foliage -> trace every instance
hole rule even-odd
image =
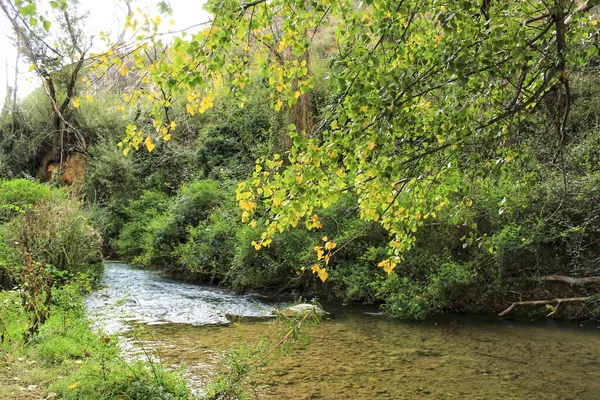
[[[30,254],[26,254],[25,263],[21,271],[20,286],[22,305],[30,324],[24,334],[24,341],[26,342],[39,331],[40,327],[44,324],[49,316],[49,309],[52,296],[51,288],[52,290],[53,279],[46,265],[45,261],[38,263],[34,261]]]
[[[2,184],[2,204],[10,206],[10,210],[19,212],[9,221],[0,227],[1,236],[9,248],[2,251],[12,268],[18,268],[12,273],[19,273],[19,264],[24,263],[26,253],[39,262],[44,261],[49,268],[74,273],[83,272],[97,277],[102,269],[101,239],[98,234],[88,222],[86,214],[82,211],[78,202],[69,198],[66,192],[21,179],[14,181],[7,181]]]
[[[237,246],[236,237],[237,231],[240,227],[238,208],[222,206],[212,211],[205,221],[201,221],[197,226],[189,226],[188,231],[188,240],[177,247],[176,254],[177,262],[184,268],[197,274],[210,281],[226,282],[228,277],[232,275],[231,269],[234,261]]]
[[[97,144],[90,149],[93,158],[89,160],[86,166],[86,177],[84,189],[88,202],[101,205],[105,205],[110,201],[115,201],[132,198],[138,196],[140,184],[139,180],[136,176],[134,166],[131,158],[123,158],[115,144],[109,141],[105,141]]]
[[[215,16],[209,27],[188,39],[175,38],[171,50],[149,61],[141,54],[146,43],[131,51],[139,70],[148,73],[148,84],[125,95],[127,100],[149,98],[161,99],[150,105],[156,134],[131,124],[122,143],[125,153],[145,142],[151,145],[157,140],[170,140],[174,126],[163,110],[177,97],[185,98],[188,114],[203,113],[214,105],[214,99],[222,92],[228,92],[244,105],[248,86],[259,78],[268,82],[270,104],[275,111],[290,110],[292,124],[287,127],[290,144],[285,153],[259,160],[250,182],[239,185],[238,198],[245,222],[262,226],[261,247],[268,247],[277,232],[304,224],[311,230],[320,226],[313,218],[317,209],[326,209],[339,201],[341,191],[352,191],[360,208],[360,219],[379,222],[388,232],[389,256],[379,264],[389,273],[404,260],[404,254],[415,242],[415,231],[439,212],[462,213],[472,202],[469,184],[503,167],[513,158],[510,143],[537,104],[571,96],[565,66],[585,64],[588,57],[598,53],[591,41],[598,22],[587,15],[591,5],[586,4],[574,11],[566,2],[481,4],[473,2],[395,2],[376,0],[356,5],[352,2],[292,2],[283,0],[246,3],[209,1],[205,8]],[[307,116],[306,96],[315,85],[308,55],[315,35],[328,29],[335,31],[337,49],[329,79],[337,83],[330,104],[318,112],[320,124],[312,124]],[[555,100],[556,133],[564,138],[564,120],[570,106]],[[131,18],[130,26],[144,30],[153,38],[160,20]],[[108,69],[108,62],[121,63],[120,55],[111,53],[106,65],[97,67],[98,73]],[[318,258],[320,271],[326,263]]]
[[[163,194],[156,192],[145,191],[139,199],[132,201],[128,207],[128,212],[130,219],[124,226],[118,240],[119,254],[126,258],[143,265],[165,266],[170,264],[174,257],[174,253],[177,246],[186,240],[186,226],[196,224],[207,218],[211,210],[218,205],[223,195],[215,181],[198,181],[182,186],[174,198],[169,199]]]
[[[20,213],[24,212],[40,201],[51,197],[51,195],[56,196],[66,195],[58,191],[54,191],[48,186],[26,179],[16,179],[14,180],[6,180],[0,181],[0,220],[5,222]]]
[[[25,327],[25,318],[16,292],[0,292],[0,302],[4,305],[0,309],[0,321],[4,322],[3,340],[0,344],[0,348],[4,353],[5,361],[0,368],[10,372],[10,376],[19,376],[20,381],[13,384],[9,381],[3,389],[3,396],[20,395],[19,385],[24,381],[32,381],[41,386],[46,394],[52,393],[66,399],[113,399],[117,398],[138,399],[190,399],[190,393],[180,377],[160,364],[151,364],[149,360],[143,361],[127,362],[121,358],[118,339],[93,332],[85,315],[83,296],[89,292],[89,280],[74,279],[63,285],[54,287],[49,319],[36,336],[28,343],[24,343],[20,334]],[[22,369],[21,359],[27,368]]]
[[[267,88],[261,82],[252,82],[248,90],[247,100],[243,109],[238,106],[232,96],[223,96],[216,99],[215,109],[211,113],[207,113],[210,123],[201,131],[196,151],[197,171],[202,178],[244,180],[252,170],[255,160],[268,154],[271,146],[273,112],[269,107]]]
[[[141,253],[140,238],[143,238],[147,230],[148,225],[152,218],[156,216],[168,206],[168,197],[163,193],[151,191],[143,191],[139,199],[130,202],[126,209],[126,213],[129,219],[120,232],[118,242],[118,251],[121,256],[128,260],[130,260]]]

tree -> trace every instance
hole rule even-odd
[[[528,134],[526,122],[537,108],[546,107],[557,144],[557,160],[562,158],[562,146],[569,136],[565,128],[571,100],[568,75],[570,66],[584,65],[590,56],[596,56],[597,21],[591,12],[595,3],[560,0],[515,2],[412,0],[323,1],[259,0],[241,3],[236,0],[209,0],[206,5],[214,20],[205,22],[206,29],[186,39],[177,36],[168,49],[148,63],[137,62],[148,83],[132,97],[156,99],[151,110],[155,133],[131,125],[122,144],[125,154],[144,140],[150,151],[154,140],[168,140],[174,127],[168,116],[169,106],[178,98],[185,102],[189,113],[203,112],[212,106],[214,97],[223,90],[233,93],[243,107],[245,85],[257,76],[268,82],[272,107],[278,111],[295,105],[316,83],[310,73],[306,57],[316,35],[327,29],[335,31],[336,53],[329,78],[336,83],[336,94],[317,116],[317,136],[309,135],[293,123],[287,127],[292,143],[288,153],[257,161],[252,179],[239,185],[237,196],[246,223],[265,227],[261,239],[254,244],[257,249],[270,245],[272,234],[303,224],[310,229],[320,228],[318,210],[335,204],[345,191],[356,194],[362,220],[379,222],[389,233],[390,257],[379,264],[390,273],[415,241],[414,233],[425,223],[442,217],[454,224],[468,222],[474,183],[515,160],[519,138]],[[318,261],[311,270],[327,280],[326,263],[348,243],[339,245],[331,237],[315,249]],[[161,38],[158,29],[160,18],[145,18],[142,22],[130,21],[130,25],[147,33],[147,42],[137,44],[139,49]],[[281,24],[281,30],[274,29],[274,21]],[[292,55],[282,60],[281,53]]]
[[[51,10],[40,10],[35,1],[25,2],[21,0],[0,0],[0,8],[11,25],[15,36],[15,44],[30,64],[30,68],[42,79],[42,86],[47,97],[52,115],[48,134],[51,138],[50,149],[43,158],[41,169],[42,178],[46,173],[48,165],[53,162],[63,163],[70,151],[86,153],[87,145],[84,135],[70,122],[68,113],[71,107],[77,107],[76,93],[78,77],[84,66],[87,54],[91,46],[91,41],[86,38],[82,29],[85,16],[77,10],[77,2],[73,1],[67,4],[66,0],[50,1]],[[50,34],[52,25],[56,25],[52,31],[53,35]]]

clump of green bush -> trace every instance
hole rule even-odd
[[[66,191],[23,179],[0,182],[0,209],[7,210],[4,223],[0,227],[0,240],[3,244],[0,254],[0,267],[15,280],[26,254],[39,262],[44,261],[49,268],[55,271],[65,271],[73,274],[84,273],[97,277],[102,273],[102,239],[89,222],[87,214],[83,211],[79,202],[68,195]]]

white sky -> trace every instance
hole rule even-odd
[[[80,9],[89,10],[90,14],[86,28],[87,34],[95,37],[93,51],[98,52],[103,50],[102,43],[98,37],[100,31],[109,32],[116,36],[120,31],[125,19],[126,8],[122,1],[116,0],[80,0]],[[0,18],[0,110],[6,96],[7,79],[10,86],[14,84],[14,66],[17,53],[8,37],[10,33],[10,26],[2,12]],[[165,32],[169,29],[180,30],[209,19],[209,15],[201,8],[206,0],[171,0],[170,3],[173,9],[172,19],[176,22],[174,26],[168,25],[166,18],[163,18],[164,28],[160,30]],[[22,58],[19,67],[18,96],[21,100],[40,85],[40,81],[33,72],[28,71],[30,63]],[[158,0],[132,0],[132,11],[139,7],[148,11],[149,15],[156,15]],[[39,0],[38,3],[48,3],[50,0]],[[168,36],[163,39],[168,41]]]

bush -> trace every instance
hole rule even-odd
[[[129,261],[142,254],[143,249],[142,242],[143,238],[147,235],[148,225],[153,218],[165,210],[169,205],[169,200],[168,196],[160,192],[146,190],[142,192],[141,196],[136,200],[131,200],[125,208],[125,212],[127,221],[120,232],[117,243],[117,251],[120,256]]]
[[[52,196],[66,198],[66,193],[58,190],[54,190],[49,186],[40,184],[31,180],[23,179],[8,180],[0,181],[0,222],[7,221],[20,213],[23,213],[37,203]]]
[[[175,197],[170,198],[161,193],[148,191],[144,191],[139,199],[131,202],[127,209],[130,219],[125,224],[119,236],[118,244],[119,254],[126,259],[139,264],[173,268],[177,267],[176,262],[177,256],[175,252],[177,246],[186,242],[188,235],[187,227],[197,225],[208,217],[212,209],[218,206],[224,196],[223,192],[214,181],[198,181],[182,186]]]
[[[29,253],[34,260],[39,261],[43,260],[52,268],[62,271],[67,271],[73,274],[84,273],[99,277],[102,271],[102,242],[98,233],[89,225],[87,216],[81,209],[78,202],[65,198],[61,195],[54,196],[39,202],[32,208],[14,218],[2,227],[2,235],[11,247],[22,255]]]
[[[223,282],[230,276],[230,271],[234,263],[236,248],[236,235],[241,226],[239,209],[235,206],[229,208],[222,206],[211,212],[207,219],[194,227],[190,227],[188,231],[189,237],[187,241],[178,246],[176,253],[178,262],[185,268],[211,281]]]

